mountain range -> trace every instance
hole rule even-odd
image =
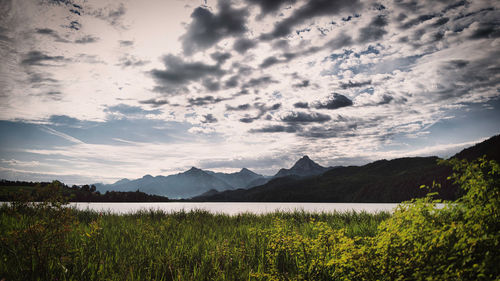
[[[446,179],[452,172],[450,167],[438,165],[439,157],[408,157],[389,160],[380,160],[361,166],[350,166],[324,167],[316,163],[307,156],[300,158],[290,169],[281,169],[273,176],[264,176],[253,172],[246,168],[234,173],[223,173],[204,170],[193,167],[185,172],[167,176],[155,176],[147,175],[136,180],[123,179],[111,184],[95,184],[99,191],[134,191],[138,190],[150,194],[166,196],[173,199],[190,199],[196,201],[287,202],[399,202],[426,195],[428,190],[420,189],[421,184],[431,186],[434,181],[442,186],[438,191],[441,198],[446,199],[455,199],[459,194],[458,188]],[[500,162],[500,134],[485,141],[463,150],[452,157],[470,160],[486,155],[490,158]]]
[[[223,173],[204,170],[193,167],[185,172],[167,176],[156,176],[146,175],[141,178],[133,180],[126,179],[122,179],[112,184],[94,184],[100,192],[111,191],[134,191],[138,190],[150,194],[166,196],[170,198],[189,198],[200,195],[205,196],[227,190],[244,189],[249,188],[267,183],[271,179],[287,176],[306,177],[321,174],[329,169],[318,164],[311,160],[307,155],[298,160],[290,169],[281,169],[276,175],[269,177],[258,174],[246,168],[242,168],[239,172],[231,173]]]
[[[430,191],[438,192],[438,197],[445,199],[455,199],[460,196],[460,190],[446,178],[453,172],[450,167],[438,164],[439,157],[408,157],[389,160],[380,160],[361,166],[338,167],[328,170],[323,173],[306,177],[298,177],[294,175],[288,175],[284,177],[276,177],[262,185],[247,189],[241,189],[219,192],[214,192],[193,198],[197,201],[222,201],[245,202],[388,202],[400,202],[423,196],[430,190],[420,188],[421,185],[432,186],[434,181],[442,186]],[[488,159],[500,162],[500,134],[464,150],[451,157],[461,159],[472,160],[485,155]]]

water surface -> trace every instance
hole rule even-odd
[[[173,202],[151,203],[80,203],[70,203],[71,206],[75,206],[77,209],[84,210],[88,209],[101,212],[108,212],[119,214],[133,213],[142,210],[161,210],[168,213],[182,211],[201,210],[205,210],[211,213],[221,213],[231,215],[242,213],[264,214],[279,211],[285,212],[302,211],[315,213],[328,212],[339,212],[354,211],[358,212],[365,211],[371,213],[386,211],[391,212],[399,204],[393,203],[276,203],[244,202]]]

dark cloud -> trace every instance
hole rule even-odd
[[[249,130],[249,132],[254,133],[276,133],[280,132],[293,133],[297,132],[300,128],[301,127],[295,126],[289,126],[277,125],[273,125],[271,126],[266,126],[262,128],[257,129],[253,129]]]
[[[266,68],[275,64],[281,61],[276,58],[277,57],[271,56],[267,58],[259,65],[262,68]]]
[[[245,123],[250,123],[254,121],[259,119],[267,113],[271,111],[274,111],[280,108],[281,108],[281,103],[277,103],[270,106],[265,105],[267,104],[260,103],[256,103],[252,106],[257,109],[260,112],[255,116],[253,117],[247,114],[246,113],[245,117],[240,119],[239,121]]]
[[[295,0],[245,0],[248,2],[259,6],[261,11],[259,18],[261,18],[268,14],[272,13],[273,14],[277,12],[280,8],[281,7],[286,4],[290,5],[295,3],[297,1]]]
[[[125,7],[123,3],[118,4],[120,5],[114,7],[110,6],[92,11],[89,14],[97,18],[107,22],[111,25],[114,26],[121,26],[121,18],[125,15],[126,11]]]
[[[445,24],[449,21],[449,18],[445,17],[442,17],[440,18],[432,24],[432,27],[437,27],[441,26]]]
[[[259,119],[255,117],[251,117],[250,115],[245,115],[245,117],[239,119],[240,122],[245,123],[252,123],[253,121]]]
[[[303,80],[299,83],[294,84],[293,87],[298,88],[305,88],[309,86],[310,84],[310,80],[305,79],[307,80]]]
[[[41,84],[45,84],[46,82],[51,83],[55,83],[59,82],[59,81],[50,77],[46,74],[33,72],[29,72],[28,75],[29,75],[28,82],[31,84],[36,84],[32,86],[35,87],[37,87],[41,85]]]
[[[385,94],[382,96],[382,100],[377,104],[381,105],[388,104],[395,99],[392,96]]]
[[[210,95],[206,95],[208,96],[194,98],[190,98],[188,99],[188,103],[192,106],[198,106],[210,104],[214,104],[225,100],[227,100],[222,98],[212,96]]]
[[[283,117],[282,121],[289,123],[309,123],[314,122],[319,123],[323,123],[332,119],[329,115],[313,112],[309,113],[303,112],[293,112],[288,115]]]
[[[81,44],[85,44],[98,42],[99,40],[99,38],[91,35],[87,35],[85,36],[75,40],[74,43]]]
[[[388,25],[388,21],[386,16],[384,15],[376,15],[368,25],[360,29],[360,33],[358,41],[361,43],[364,43],[378,40],[382,38],[388,32],[383,28]]]
[[[64,27],[75,30],[80,30],[82,26],[78,21],[71,21],[69,25],[65,26]]]
[[[42,95],[56,101],[58,101],[62,100],[62,92],[58,91],[50,91],[43,94]]]
[[[220,0],[218,6],[219,10],[216,15],[206,8],[202,7],[196,8],[191,15],[192,21],[188,26],[186,34],[181,37],[184,52],[188,55],[209,48],[224,38],[243,34],[246,30],[246,18],[248,15],[247,9],[233,9],[228,1]]]
[[[308,138],[326,138],[347,137],[351,137],[356,136],[355,130],[356,130],[358,125],[355,123],[343,123],[341,124],[336,124],[325,127],[321,126],[314,126],[301,131],[297,132],[297,135]]]
[[[341,83],[341,88],[343,89],[356,88],[371,85],[371,80],[358,82],[353,82],[349,80],[348,83]]]
[[[134,56],[128,54],[120,58],[120,62],[116,65],[121,66],[124,68],[129,67],[134,67],[141,66],[145,65],[149,63],[149,61],[139,59]]]
[[[470,36],[471,39],[478,39],[499,38],[500,36],[500,21],[496,21],[498,22],[492,22],[480,23]]]
[[[214,117],[213,114],[206,114],[208,115],[203,115],[203,117],[204,119],[200,122],[205,123],[216,123],[218,121],[217,118]]]
[[[185,90],[187,85],[191,82],[200,80],[207,77],[219,77],[226,73],[220,67],[220,65],[210,65],[200,62],[184,62],[181,58],[171,55],[164,56],[164,63],[167,69],[163,70],[153,69],[150,73],[159,85],[155,89],[156,91],[174,94],[178,93],[181,90]]]
[[[51,115],[48,120],[51,124],[51,125],[58,126],[66,126],[73,127],[78,125],[82,122],[78,119],[65,115]]]
[[[68,61],[64,56],[51,56],[43,53],[39,51],[31,51],[25,55],[23,61],[22,59],[21,64],[26,65],[48,66],[52,66],[55,64],[50,64],[51,62],[54,63],[60,63]]]
[[[227,80],[226,79],[225,86],[227,88],[233,88],[237,86],[239,82],[240,77],[237,75],[235,75],[231,77]]]
[[[318,109],[337,109],[342,107],[351,106],[353,105],[353,103],[350,99],[343,95],[334,92],[326,102],[320,102],[315,104],[314,107]]]
[[[309,108],[309,104],[306,102],[298,102],[294,104],[294,107],[297,108]]]
[[[302,23],[315,17],[334,15],[344,12],[354,13],[363,6],[358,0],[340,0],[336,1],[326,0],[312,0],[307,2],[294,11],[290,16],[279,22],[275,25],[273,31],[267,34],[262,35],[260,39],[269,40],[285,36],[289,34],[293,31],[294,27]]]
[[[247,52],[248,50],[257,46],[257,41],[244,38],[239,38],[241,39],[236,40],[233,46],[233,49],[237,52],[241,54],[243,54]]]
[[[421,15],[416,18],[413,19],[408,21],[401,26],[402,29],[407,29],[420,24],[427,21],[432,19],[436,17],[436,15],[429,14],[427,15]]]
[[[226,105],[226,110],[231,111],[241,111],[250,109],[251,105],[247,103],[248,104],[242,104],[235,107],[228,105]]]
[[[453,69],[462,68],[466,67],[469,63],[469,61],[465,60],[450,60],[452,61],[448,61],[448,64],[445,68],[453,70]]]
[[[273,79],[269,76],[264,76],[257,78],[253,78],[243,85],[244,88],[252,88],[259,87],[263,85],[265,85],[276,82],[277,81],[271,80]]]
[[[215,80],[211,78],[205,78],[207,79],[203,79],[202,84],[208,91],[212,91],[211,92],[220,90],[220,85],[219,81]]]
[[[227,52],[218,52],[217,50],[217,52],[210,54],[211,58],[219,64],[223,64],[224,62],[230,58],[231,58],[231,54]]]
[[[352,45],[353,43],[352,37],[342,32],[339,34],[334,38],[325,44],[325,47],[328,47],[333,50],[339,49]]]
[[[149,100],[145,100],[139,101],[140,104],[144,104],[151,105],[153,107],[159,107],[170,103],[167,100],[163,99],[147,99]]]
[[[57,42],[69,43],[70,41],[61,37],[56,31],[48,28],[40,28],[42,29],[37,29],[34,31],[38,34],[51,37]]]
[[[134,44],[134,41],[128,40],[119,40],[119,42],[120,46],[124,47],[131,46]]]

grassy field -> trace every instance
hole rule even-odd
[[[500,249],[499,207],[500,203],[499,164],[482,160],[471,164],[454,162],[457,174],[454,180],[464,188],[465,195],[457,201],[444,204],[444,208],[436,208],[432,196],[403,204],[392,214],[343,213],[315,214],[301,212],[261,215],[243,214],[235,216],[215,215],[201,211],[167,214],[155,211],[124,215],[103,214],[65,208],[56,196],[42,204],[34,205],[28,202],[19,202],[0,208],[0,279],[13,280],[499,280]]]

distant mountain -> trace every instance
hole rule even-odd
[[[245,187],[253,181],[264,176],[255,173],[245,168],[238,172],[229,174],[217,173],[210,171],[206,171],[193,167],[185,172],[173,175],[165,176],[158,176],[154,177],[150,175],[146,175],[139,179],[132,180],[124,179],[118,181],[112,184],[95,184],[98,190],[102,192],[109,191],[134,191],[139,190],[146,193],[151,194],[166,196],[170,198],[189,198],[206,192],[210,190],[222,191],[225,190]]]
[[[239,172],[233,173],[222,173],[207,171],[206,172],[222,180],[230,185],[234,188],[247,188],[250,183],[256,180],[265,178],[261,175],[253,172],[246,168],[242,168]]]
[[[423,196],[429,191],[418,188],[422,185],[432,186],[433,181],[441,184],[441,188],[436,190],[442,199],[453,199],[459,196],[459,189],[446,179],[452,172],[450,167],[437,165],[438,157],[412,157],[389,160],[379,160],[363,166],[337,167],[317,176],[303,177],[294,176],[276,177],[263,185],[254,187],[246,190],[242,189],[220,192],[207,196],[194,198],[200,201],[285,202],[399,202]],[[485,154],[489,159],[500,161],[500,156],[498,152],[500,145],[500,137],[496,136],[463,151],[453,156],[460,159],[474,159]]]
[[[317,175],[321,174],[327,171],[330,168],[323,167],[313,161],[306,155],[300,159],[289,169],[282,168],[278,172],[274,177],[275,178],[293,175],[296,176],[305,177]]]

